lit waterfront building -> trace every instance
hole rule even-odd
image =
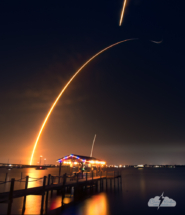
[[[72,154],[65,156],[59,159],[58,158],[58,162],[62,164],[62,166],[78,167],[83,170],[87,169],[88,168],[94,169],[95,168],[99,168],[106,167],[106,162],[102,160],[92,157],[85,156],[73,154]]]

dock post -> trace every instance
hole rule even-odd
[[[60,183],[60,179],[61,171],[61,163],[60,161],[59,172],[59,178],[58,183]]]
[[[122,189],[122,175],[120,175],[120,179],[121,191]]]
[[[51,183],[53,186],[53,182],[54,178],[55,177],[51,176]],[[53,189],[51,189],[51,198],[53,194]]]
[[[87,179],[88,173],[86,171],[86,180],[85,189],[87,192]]]
[[[41,209],[40,214],[42,215],[43,213],[43,206],[44,202],[45,190],[46,178],[48,177],[44,176],[43,183],[42,197],[41,204]]]
[[[9,195],[8,208],[7,215],[10,215],[11,213],[11,209],[13,200],[13,196],[14,186],[15,178],[12,178],[11,181],[10,190]]]
[[[65,187],[67,174],[65,173],[63,176],[63,180],[62,193],[62,207],[64,205],[65,191]]]
[[[93,169],[92,171],[92,181],[93,179]]]
[[[62,192],[62,202],[61,203],[63,207],[64,204],[65,192],[65,187],[63,183]]]
[[[114,172],[114,190],[115,188],[115,170]]]
[[[22,171],[21,174],[21,180],[19,181],[22,181]]]
[[[22,214],[24,214],[26,202],[26,191],[28,186],[29,176],[26,176],[25,189],[25,193],[23,203]]]
[[[6,173],[5,178],[5,182],[7,182],[7,179],[8,173]]]
[[[48,197],[49,191],[47,191],[46,196],[46,211],[47,209],[48,201]],[[49,173],[48,177],[48,181],[47,185],[49,186],[50,184],[51,173],[50,175]]]

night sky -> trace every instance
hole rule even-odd
[[[128,1],[121,28],[119,22],[123,0],[89,1],[72,1],[0,1],[0,162],[21,163],[28,164],[37,135],[46,115],[55,99],[72,75],[91,57],[105,47],[122,40],[132,38],[139,38],[139,40],[126,42],[112,48],[100,55],[84,68],[64,93],[50,117],[39,142],[32,163],[36,165],[41,154],[50,163],[56,164],[58,158],[71,153],[89,156],[94,135],[97,134],[93,156],[105,160],[110,164],[185,164],[185,50],[185,23],[184,7],[183,1],[161,0],[132,0]],[[159,41],[164,40],[159,44],[151,43],[150,40]]]

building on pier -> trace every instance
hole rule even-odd
[[[78,167],[78,170],[82,170],[95,169],[101,169],[101,168],[106,166],[106,162],[102,160],[92,157],[85,156],[73,154],[71,154],[66,156],[65,156],[59,159],[58,158],[58,162],[62,164],[62,166],[69,166],[73,168]]]

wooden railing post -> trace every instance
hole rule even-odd
[[[46,198],[46,209],[47,211],[48,199],[49,189],[48,191],[47,189]],[[47,183],[48,181],[47,186],[51,185],[50,184],[50,181],[51,175],[50,173],[48,176],[48,180]]]
[[[40,214],[42,215],[43,214],[43,210],[44,198],[45,192],[46,178],[48,177],[44,176],[43,182],[42,195],[41,205],[41,209]]]
[[[24,193],[25,191],[23,203],[22,214],[24,214],[26,202],[26,193],[28,185],[29,177],[30,176],[26,176],[25,189]]]
[[[121,191],[122,189],[122,175],[120,175],[120,181]]]
[[[59,176],[58,183],[60,183],[61,170],[61,163],[60,161],[59,172]]]
[[[7,182],[7,179],[8,173],[6,173],[5,178],[5,182]]]
[[[14,188],[15,178],[12,178],[11,181],[10,189],[9,196],[8,208],[7,215],[10,215],[11,213],[11,208],[13,200],[13,194]]]
[[[86,178],[85,189],[87,192],[87,179],[88,173],[86,171]]]
[[[115,170],[114,172],[114,189],[115,187]]]
[[[53,186],[53,182],[54,178],[55,177],[51,176],[51,183]],[[53,190],[53,189],[51,189],[51,196],[52,198]]]

